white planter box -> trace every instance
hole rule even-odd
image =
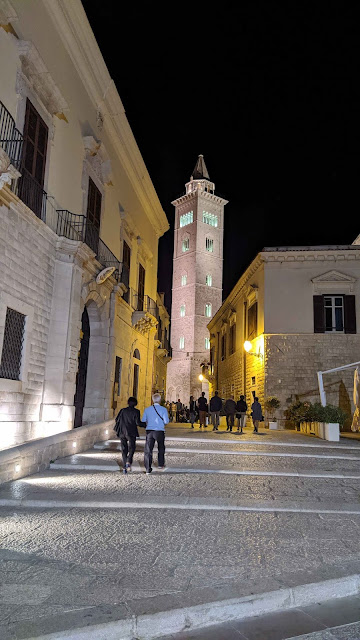
[[[277,430],[278,428],[278,423],[277,421],[275,422],[269,422],[269,429],[272,430]]]
[[[306,435],[314,436],[330,441],[339,441],[340,436],[338,423],[328,423],[313,422],[311,423],[300,423],[300,432]]]
[[[324,423],[324,427],[325,433],[324,439],[325,439],[329,441],[333,441],[338,442],[340,438],[339,425],[339,423]]]

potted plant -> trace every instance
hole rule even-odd
[[[313,408],[317,415],[317,421],[324,424],[324,429],[323,438],[330,441],[339,441],[340,434],[339,429],[343,427],[347,417],[347,414],[339,407],[332,405],[323,406],[319,403],[315,403]]]
[[[274,430],[278,429],[278,423],[276,420],[276,410],[280,407],[280,403],[279,399],[275,396],[271,396],[267,397],[264,404],[265,408],[269,413],[271,417],[269,423],[269,429],[274,429]]]

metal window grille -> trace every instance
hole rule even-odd
[[[21,371],[22,353],[24,338],[26,316],[10,308],[7,308],[3,344],[0,367],[0,378],[15,380],[19,380]]]

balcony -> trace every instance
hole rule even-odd
[[[59,235],[74,240],[82,241],[90,247],[94,252],[98,261],[104,268],[111,267],[115,267],[114,276],[119,282],[120,274],[120,262],[101,239],[99,236],[99,230],[83,215],[74,214],[67,210],[56,210],[56,229],[53,230]]]
[[[142,296],[134,290],[130,288],[130,304],[134,310],[132,316],[132,323],[140,332],[145,333],[152,327],[156,327],[158,323],[158,318],[156,302],[147,295]]]
[[[9,158],[12,165],[17,169],[19,168],[21,160],[23,141],[23,137],[16,127],[15,122],[11,115],[0,100],[0,146]]]

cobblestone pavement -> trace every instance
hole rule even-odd
[[[139,443],[133,474],[121,475],[116,442],[100,443],[91,451],[56,461],[57,468],[1,486],[0,555],[2,571],[0,589],[0,636],[2,640],[36,637],[42,634],[115,620],[142,612],[159,611],[257,593],[360,573],[360,443],[349,440],[338,444],[323,442],[291,432],[266,433],[263,437],[246,433],[238,443],[233,433],[202,433],[197,429],[168,427],[166,471],[148,476],[142,472],[143,443]]]

